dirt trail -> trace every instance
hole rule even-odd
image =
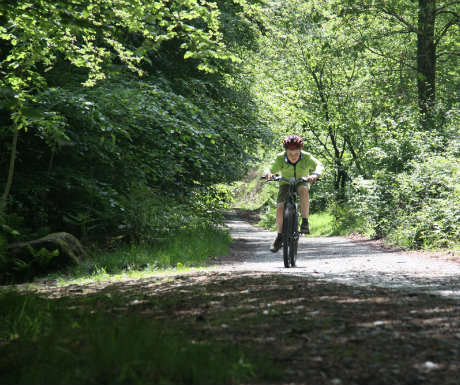
[[[445,296],[460,298],[460,258],[417,252],[388,251],[369,241],[355,241],[342,237],[302,237],[299,242],[297,266],[289,269],[284,268],[282,260],[282,250],[274,255],[268,250],[276,234],[253,226],[239,218],[237,214],[231,212],[227,217],[227,223],[234,241],[231,255],[218,261],[221,268],[231,271],[250,271],[279,273],[313,278],[361,286],[377,286],[389,288],[395,288],[412,292],[416,291]]]
[[[284,269],[281,252],[273,254],[268,249],[276,234],[252,226],[231,213],[226,220],[235,241],[230,255],[217,261],[218,266],[213,273],[201,277],[204,291],[212,298],[211,305],[196,307],[198,319],[205,320],[205,325],[198,328],[204,335],[250,346],[271,354],[275,362],[285,365],[286,380],[280,383],[303,384],[347,384],[384,385],[407,384],[460,385],[460,264],[458,259],[444,255],[388,251],[371,242],[357,242],[341,237],[305,237],[300,241],[297,268]],[[192,287],[194,279],[187,278]]]
[[[217,259],[204,270],[111,283],[45,288],[42,293],[49,296],[107,294],[122,294],[126,300],[125,308],[108,309],[109,313],[137,312],[166,323],[177,324],[195,341],[216,341],[248,348],[282,368],[282,376],[276,380],[248,379],[251,384],[378,385],[418,384],[429,385],[460,385],[460,265],[458,260],[431,256],[420,253],[407,253],[386,251],[368,242],[356,242],[340,237],[303,237],[299,246],[298,267],[284,269],[281,253],[273,254],[268,249],[276,234],[252,226],[230,213],[227,222],[234,240],[230,255]]]

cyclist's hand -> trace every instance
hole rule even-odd
[[[317,174],[313,174],[309,176],[308,175],[307,180],[308,182],[313,184],[317,182],[318,178],[318,175]]]

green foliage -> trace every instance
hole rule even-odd
[[[399,193],[401,182],[414,175],[415,165],[448,149],[448,164],[458,164],[458,96],[448,89],[459,86],[458,55],[451,55],[458,47],[458,39],[453,39],[458,27],[454,25],[460,13],[459,5],[451,2],[437,2],[435,7],[449,12],[436,12],[435,39],[443,54],[436,56],[436,105],[432,105],[428,115],[421,114],[423,100],[432,96],[420,94],[420,56],[419,50],[423,26],[413,4],[406,2],[388,2],[314,1],[307,2],[287,1],[272,1],[262,14],[263,29],[260,35],[260,49],[248,65],[254,75],[253,91],[268,125],[279,139],[293,132],[303,135],[308,150],[312,151],[325,163],[326,171],[314,206],[335,216],[334,232],[358,230],[376,236],[394,236],[414,247],[456,243],[454,228],[456,198],[449,201],[440,194],[432,201],[428,199],[418,208],[408,205]],[[262,213],[262,224],[273,227],[274,208],[269,206]],[[395,235],[394,227],[406,230],[407,234]],[[412,221],[422,228],[412,232]],[[441,191],[452,191],[447,182]]]
[[[311,236],[325,236],[336,235],[334,229],[335,217],[327,212],[323,212],[321,213],[313,214],[309,216],[309,221],[311,232]]]
[[[231,238],[226,229],[203,223],[195,223],[194,227],[177,228],[173,234],[168,234],[163,238],[158,238],[153,242],[134,242],[127,244],[116,239],[103,250],[95,251],[91,259],[83,261],[78,265],[70,267],[56,274],[49,275],[48,279],[58,279],[63,283],[86,281],[92,281],[115,280],[129,276],[133,277],[148,276],[159,271],[180,268],[188,269],[194,267],[199,267],[209,263],[213,258],[229,254],[228,250]]]
[[[20,130],[15,176],[7,204],[9,213],[25,219],[20,227],[9,226],[26,238],[52,227],[89,238],[104,234],[147,243],[163,238],[194,221],[218,221],[220,216],[213,214],[230,195],[214,187],[241,179],[257,158],[263,159],[279,142],[284,135],[294,133],[304,136],[307,149],[324,161],[327,171],[316,193],[314,209],[332,212],[341,223],[354,224],[369,233],[383,236],[394,223],[394,213],[409,207],[395,192],[423,158],[434,156],[449,146],[450,162],[458,160],[458,128],[459,48],[458,31],[459,3],[438,1],[434,27],[436,76],[428,98],[435,100],[427,115],[420,114],[420,85],[429,81],[420,77],[421,45],[424,25],[415,4],[408,2],[343,1],[245,0],[203,2],[195,1],[94,1],[54,2],[19,0],[0,4],[0,125],[0,180],[8,180],[9,155],[15,152],[11,134]],[[259,190],[258,182],[250,181],[249,191],[262,191],[261,195],[240,203],[262,211],[267,226],[273,225],[273,187]],[[428,226],[419,232],[425,240],[439,225],[429,224],[434,214],[427,208],[414,207]],[[424,202],[450,213],[450,207],[428,199]],[[408,244],[423,245],[427,242],[413,233]],[[438,216],[435,223],[453,222]],[[9,233],[6,240],[21,239]]]
[[[410,247],[447,247],[460,242],[460,197],[460,185],[459,181],[460,171],[458,157],[432,154],[413,165],[413,170],[409,173],[399,175],[397,180],[399,187],[395,194],[395,200],[398,216],[395,222],[395,229],[389,237]]]
[[[0,282],[5,283],[29,281],[33,279],[36,275],[43,274],[43,272],[47,270],[47,267],[54,258],[59,255],[59,250],[57,249],[50,251],[45,248],[41,248],[40,250],[36,250],[29,246],[28,249],[29,253],[27,257],[23,258],[13,258],[8,255],[6,248],[6,241],[0,259]]]
[[[121,0],[103,1],[92,1],[82,0],[70,4],[60,1],[51,3],[40,1],[33,4],[25,0],[3,3],[0,9],[0,16],[3,22],[0,31],[0,39],[9,44],[8,55],[3,54],[2,67],[8,71],[7,76],[3,78],[1,86],[25,93],[31,87],[41,88],[46,84],[43,75],[36,69],[43,66],[45,71],[51,69],[59,58],[63,57],[76,67],[85,68],[88,72],[87,85],[92,85],[105,77],[104,67],[115,58],[126,64],[128,68],[142,74],[141,64],[148,59],[148,54],[158,49],[163,42],[177,38],[183,39],[181,48],[185,58],[200,58],[202,62],[200,66],[204,69],[213,69],[207,59],[212,57],[225,58],[230,56],[224,52],[219,31],[218,12],[213,4],[201,4],[196,1],[165,1],[145,2],[137,1],[130,3]],[[139,43],[134,47],[132,39],[127,45],[125,38],[126,33],[137,35]]]
[[[448,154],[423,153],[417,160],[412,162],[408,171],[400,174],[377,175],[373,181],[356,181],[359,187],[359,191],[354,198],[354,203],[357,215],[363,218],[365,228],[374,230],[377,236],[386,236],[396,244],[412,248],[432,248],[449,247],[460,242],[460,229],[458,224],[460,219],[459,202],[458,196],[460,191],[458,155]]]
[[[369,228],[364,225],[365,219],[361,216],[357,215],[353,208],[348,204],[334,202],[330,206],[326,212],[326,215],[331,215],[333,219],[330,225],[332,227],[332,231],[331,235],[347,235],[362,232],[369,236],[373,236],[375,233],[374,229],[369,230]]]
[[[246,17],[254,8],[244,0],[221,4],[222,12],[211,2],[181,1],[131,2],[128,7],[126,2],[117,0],[110,2],[81,0],[71,4],[58,1],[50,5],[40,1],[33,5],[21,0],[14,4],[1,4],[0,15],[2,21],[0,67],[7,75],[1,79],[0,118],[2,145],[1,170],[8,170],[11,130],[27,129],[19,137],[14,183],[7,203],[10,211],[23,218],[22,237],[30,237],[38,229],[52,228],[72,232],[79,236],[96,238],[99,234],[112,234],[133,226],[137,219],[131,216],[147,201],[165,201],[168,197],[186,207],[187,214],[199,210],[198,217],[211,219],[215,215],[208,213],[222,203],[223,195],[214,185],[238,179],[246,167],[251,153],[263,135],[250,95],[243,91],[246,81],[229,75],[237,58],[225,48],[224,41],[232,41],[232,51],[238,51],[238,30],[250,37],[251,23]],[[133,201],[140,190],[148,197],[137,204]],[[143,80],[125,72],[126,68],[143,75]],[[220,14],[227,24],[221,34]],[[142,222],[152,231],[159,226]],[[148,232],[146,238],[162,236]],[[170,203],[165,210],[172,211],[174,204]],[[137,227],[135,236],[144,233]]]
[[[164,244],[159,254],[165,255],[169,265],[176,266],[195,266],[209,262],[210,259],[221,256],[228,255],[228,247],[231,241],[230,235],[221,229],[210,227],[204,227],[189,231],[181,231],[171,240]]]
[[[274,201],[275,203],[269,204],[265,206],[261,212],[260,219],[258,225],[265,228],[273,231],[277,231],[276,219],[276,196],[275,194]]]
[[[260,178],[260,174],[252,180],[246,178],[242,181],[238,182],[234,185],[234,190],[235,198],[232,204],[236,207],[251,210],[259,210],[264,207],[269,206],[272,204],[277,195],[278,187],[276,183],[268,183]]]
[[[0,234],[2,234],[6,240],[11,239],[16,236],[20,235],[20,232],[16,229],[19,229],[24,219],[14,214],[11,215],[0,218],[0,230],[1,228]]]
[[[278,371],[251,352],[239,348],[210,341],[205,343],[194,343],[191,336],[178,325],[160,323],[149,316],[127,312],[118,313],[127,306],[125,297],[116,294],[88,297],[80,300],[67,298],[50,300],[31,294],[27,295],[12,291],[2,291],[0,295],[0,343],[2,347],[2,359],[0,363],[0,383],[57,384],[94,383],[106,382],[116,383],[209,384],[224,384],[248,382],[255,378],[271,379]],[[88,313],[88,306],[94,307],[97,311]]]
[[[367,180],[360,178],[356,178],[353,182],[356,189],[350,202],[351,207],[353,207],[355,215],[364,219],[360,230],[371,235],[375,235],[379,237],[383,236],[390,225],[393,202],[393,194],[395,187],[394,174],[386,173],[379,173],[375,175],[373,180]]]
[[[225,198],[225,194],[218,191],[216,184],[235,180],[244,172],[250,159],[249,151],[261,138],[260,129],[250,110],[244,111],[245,107],[209,96],[207,91],[211,85],[201,81],[189,81],[190,88],[184,88],[181,82],[170,82],[160,77],[144,83],[120,79],[105,83],[84,92],[77,88],[54,88],[37,96],[37,105],[44,110],[54,109],[68,124],[66,139],[55,142],[56,146],[51,152],[42,138],[26,133],[18,143],[19,151],[32,145],[36,150],[32,153],[25,152],[18,158],[12,206],[20,205],[19,212],[27,219],[29,228],[49,225],[55,228],[65,229],[83,237],[130,227],[141,222],[145,225],[147,216],[154,221],[148,225],[152,231],[161,226],[166,228],[177,220],[157,214],[167,201],[164,211],[173,210],[173,205],[188,206],[187,211],[212,212]],[[147,228],[137,227],[134,232],[151,236]]]
[[[266,24],[270,26],[269,31],[262,37],[264,46],[263,53],[256,61],[258,80],[256,91],[273,127],[280,137],[293,132],[301,134],[306,141],[308,150],[317,155],[326,165],[329,170],[337,199],[344,201],[346,192],[346,181],[355,173],[366,175],[372,174],[373,161],[367,161],[366,152],[372,147],[384,145],[376,120],[383,111],[374,107],[392,100],[380,85],[376,86],[374,77],[373,58],[366,54],[365,47],[354,34],[353,28],[336,16],[337,6],[334,2],[316,2],[276,1],[271,9],[266,12]],[[393,109],[397,103],[385,106]]]

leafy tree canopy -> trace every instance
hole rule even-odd
[[[6,72],[1,84],[17,91],[27,92],[36,87],[42,87],[44,81],[40,70],[48,71],[54,64],[60,55],[77,67],[85,68],[88,72],[88,78],[85,84],[90,85],[105,77],[104,68],[107,64],[117,59],[139,74],[143,73],[141,66],[142,62],[148,60],[148,54],[158,49],[163,42],[177,38],[181,39],[181,48],[186,58],[197,58],[201,60],[199,68],[213,70],[208,58],[230,58],[222,42],[222,36],[219,31],[218,10],[213,2],[199,2],[190,0],[164,1],[118,0],[75,0],[71,1],[17,0],[2,3],[0,7],[0,15],[2,22],[0,30],[3,47],[8,47],[7,52],[2,52],[2,70]],[[127,44],[127,33],[137,35],[139,39],[137,45]]]

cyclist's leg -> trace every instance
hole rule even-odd
[[[309,187],[310,187],[308,183],[302,183],[297,186],[297,191],[299,195],[300,199],[300,206],[301,210],[302,218],[301,232],[309,234],[310,232],[308,220],[309,214],[310,203],[309,198]]]
[[[310,195],[309,197],[310,184],[306,182],[302,182],[302,183],[297,184],[296,189],[297,187],[297,194],[299,194],[300,200],[300,210],[302,213],[302,218],[307,218],[310,213]]]
[[[283,220],[283,216],[284,204],[283,202],[277,204],[276,214],[276,218],[277,230],[278,234],[282,233]]]
[[[304,218],[308,218],[309,214],[310,203],[309,198],[309,186],[303,185],[299,185],[297,188],[298,193],[300,198],[300,206],[303,219]]]
[[[278,252],[281,247],[283,242],[282,239],[283,214],[284,206],[284,201],[286,194],[288,191],[289,186],[285,187],[284,185],[280,185],[279,188],[277,202],[276,218],[277,228],[277,233],[278,231],[277,237],[269,249],[274,253]]]
[[[284,203],[286,199],[287,195],[289,191],[289,185],[280,185],[279,187],[277,199],[276,221],[278,234],[282,234],[283,217]]]

